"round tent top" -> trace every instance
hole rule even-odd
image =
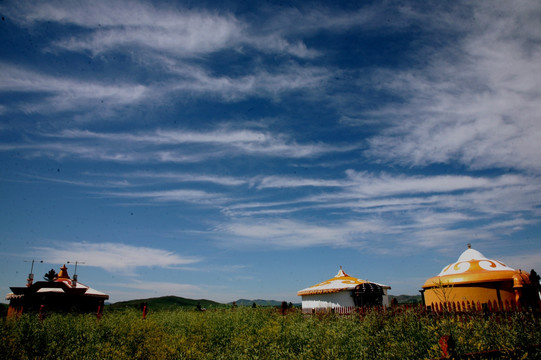
[[[489,260],[483,254],[476,250],[469,247],[468,249],[461,254],[457,262],[467,261],[476,260]]]
[[[355,288],[358,284],[368,283],[368,281],[360,279],[350,276],[340,267],[340,269],[335,277],[332,278],[320,283],[299,291],[297,294],[299,296],[312,295],[316,294],[333,293],[339,292],[345,290],[351,290]],[[390,287],[386,285],[376,284],[383,288],[390,289]]]
[[[349,277],[349,275],[344,272],[342,268],[342,266],[340,266],[340,269],[335,277],[335,278],[340,277]]]
[[[439,274],[427,280],[423,286],[424,289],[441,285],[456,284],[461,284],[498,281],[512,279],[516,272],[514,269],[497,260],[488,259],[481,253],[473,248],[468,243],[468,249],[463,252],[455,263],[450,264],[443,268]]]

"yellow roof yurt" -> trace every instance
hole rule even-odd
[[[433,307],[445,303],[452,303],[473,302],[485,306],[489,303],[503,304],[508,303],[512,305],[520,304],[522,306],[538,306],[539,298],[538,290],[532,284],[529,274],[521,270],[516,270],[497,260],[489,259],[468,244],[468,249],[463,252],[456,262],[448,265],[436,276],[429,278],[422,287],[423,300],[425,305]]]
[[[343,271],[341,266],[339,271],[335,277],[302,290],[298,291],[297,295],[302,297],[302,311],[307,313],[332,310],[338,312],[349,312],[353,307],[376,305],[383,305],[387,306],[389,304],[387,292],[390,286],[378,284],[350,276]]]

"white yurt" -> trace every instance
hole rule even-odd
[[[390,286],[371,282],[350,276],[343,271],[341,266],[339,271],[335,277],[302,290],[298,291],[297,295],[302,297],[302,312],[307,313],[326,311],[334,311],[340,313],[348,312],[356,307],[378,305],[389,306],[388,293]]]

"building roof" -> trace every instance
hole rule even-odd
[[[106,294],[92,288],[79,282],[73,282],[69,279],[65,279],[60,281],[56,280],[53,282],[45,282],[43,281],[37,282],[30,287],[11,287],[12,293],[6,294],[6,300],[10,300],[14,298],[18,298],[28,294],[42,294],[53,293],[77,295],[100,298],[105,300],[109,299],[109,295]]]
[[[356,278],[352,277],[345,273],[341,267],[336,276],[330,279],[312,286],[308,288],[301,290],[296,294],[299,296],[312,295],[317,294],[334,293],[346,290],[350,290],[354,289],[358,285],[364,283],[368,283],[369,281]],[[390,286],[380,284],[376,284],[383,288],[390,289]]]
[[[57,277],[54,281],[39,281],[27,287],[11,287],[12,293],[6,294],[6,300],[9,300],[21,297],[25,295],[54,293],[63,294],[76,295],[100,298],[105,299],[103,300],[109,299],[109,295],[96,290],[69,277],[65,264],[61,269]]]
[[[512,280],[515,275],[520,272],[499,261],[486,258],[483,254],[476,250],[472,249],[468,243],[468,249],[463,252],[455,263],[450,264],[443,268],[441,272],[436,276],[429,278],[423,286],[424,289],[441,285],[466,284],[484,282],[490,282]]]

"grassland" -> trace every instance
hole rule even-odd
[[[363,315],[340,316],[332,314],[305,316],[295,309],[283,317],[276,308],[259,308],[255,309],[239,307],[235,309],[217,309],[200,312],[185,309],[150,311],[144,321],[140,311],[130,308],[105,312],[99,322],[94,315],[50,314],[41,321],[36,314],[26,314],[16,320],[1,318],[0,323],[0,358],[5,359],[413,359],[436,358],[441,354],[438,342],[441,335],[451,334],[455,340],[457,354],[497,349],[512,349],[541,343],[541,322],[539,317],[530,313],[431,316],[417,309],[381,312],[371,311]],[[541,354],[525,350],[503,355],[499,358],[539,358]]]

